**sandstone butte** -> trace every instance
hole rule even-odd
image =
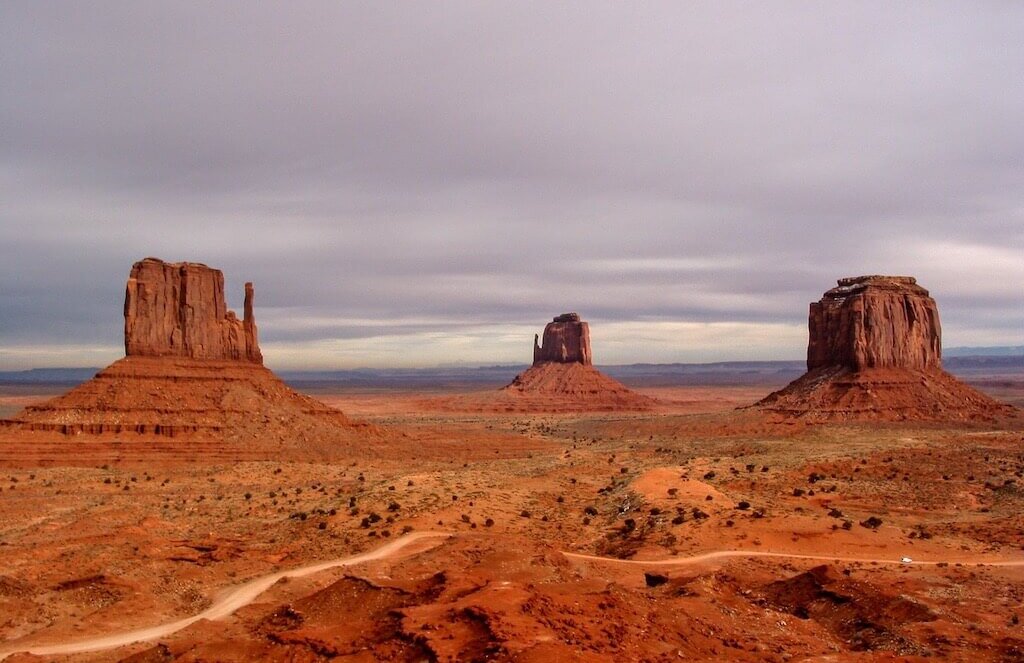
[[[955,379],[941,368],[941,330],[936,302],[913,277],[872,275],[839,279],[837,287],[826,291],[820,301],[809,304],[807,372],[789,385],[758,402],[755,407],[777,414],[811,420],[944,420],[987,419],[1013,410]]]
[[[29,406],[13,418],[2,423],[4,427],[50,435],[49,444],[26,443],[40,454],[81,454],[85,463],[90,449],[106,454],[109,444],[128,444],[126,454],[134,449],[141,454],[158,452],[186,461],[201,455],[207,459],[327,457],[344,453],[347,444],[361,444],[378,433],[372,427],[352,422],[341,412],[291,389],[263,365],[254,315],[254,290],[251,282],[245,285],[245,308],[242,320],[226,307],[223,273],[200,263],[167,263],[153,257],[134,264],[127,282],[124,311],[125,356],[69,392],[39,405]],[[18,454],[10,447],[6,455]]]
[[[223,273],[199,263],[168,263],[155,258],[147,258],[134,264],[127,282],[124,312],[125,356],[178,357],[247,361],[262,364],[253,311],[254,290],[252,283],[245,283],[244,315],[242,321],[226,307]]]
[[[556,317],[545,326],[542,337],[534,336],[533,364],[499,392],[499,400],[513,400],[521,408],[540,411],[633,410],[650,409],[656,401],[635,392],[593,367],[589,325],[576,313],[566,313]]]
[[[577,313],[567,313],[557,316],[544,327],[542,344],[538,342],[539,336],[535,334],[534,341],[533,366],[546,362],[569,363],[579,363],[588,366],[592,365],[589,324],[581,320]]]

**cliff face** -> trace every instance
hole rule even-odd
[[[153,257],[134,263],[127,284],[124,310],[125,320],[125,351],[127,356],[168,356],[198,359],[235,360],[262,364],[253,310],[254,291],[251,282],[245,285],[244,319],[239,320],[233,311],[227,310],[224,294],[224,279],[221,271],[196,263],[167,263]]]
[[[579,363],[585,365],[592,365],[592,358],[588,323],[581,321],[579,315],[575,313],[567,313],[555,317],[552,322],[547,324],[544,330],[542,343],[538,343],[538,337],[535,336],[533,365],[537,365],[546,362],[567,363]]]
[[[810,304],[809,321],[808,370],[832,366],[839,366],[858,371],[870,368],[899,368],[921,370],[941,368],[941,331],[936,303],[913,277],[863,276],[840,279],[837,287],[826,292],[820,301]]]

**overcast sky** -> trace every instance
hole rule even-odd
[[[870,273],[914,274],[939,302],[945,345],[1024,345],[1024,2],[804,3],[299,2],[277,3],[7,2],[0,3],[0,369],[105,364],[121,355],[124,281],[133,262],[146,256],[203,262],[225,270],[230,304],[240,309],[243,281],[254,280],[262,346],[271,367],[427,366],[447,362],[529,362],[534,334],[555,314],[575,309],[591,322],[595,360],[610,363],[799,358],[805,355],[807,305],[842,276]]]

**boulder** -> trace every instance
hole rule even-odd
[[[199,263],[168,263],[155,258],[147,258],[134,264],[127,282],[124,311],[125,320],[124,335],[126,356],[181,357],[196,359],[233,360],[262,364],[253,309],[254,291],[251,283],[245,283],[244,317],[241,321],[226,307],[223,272]]]

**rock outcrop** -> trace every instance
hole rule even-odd
[[[876,275],[839,279],[838,286],[826,292],[820,301],[810,304],[807,373],[779,391],[773,393],[754,405],[762,410],[809,420],[958,420],[987,419],[1014,410],[969,387],[941,369],[941,331],[936,303],[913,277]]]
[[[873,368],[898,368],[925,370],[941,368],[941,332],[937,307],[927,290],[918,285],[913,277],[875,276],[839,279],[837,287],[826,292],[820,301],[810,304],[807,368],[811,370],[829,366],[844,366],[854,370]]]
[[[246,284],[244,316],[240,321],[225,305],[222,272],[197,263],[167,263],[150,257],[135,264],[128,279],[124,309],[126,356],[99,372],[93,379],[50,401],[28,407],[10,420],[0,422],[0,428],[74,439],[71,443],[49,438],[31,445],[33,454],[56,464],[83,462],[114,453],[121,459],[126,452],[190,462],[269,458],[316,459],[340,456],[372,443],[378,432],[371,426],[350,421],[342,412],[291,389],[263,365],[254,321],[252,284]],[[125,448],[125,440],[137,440]]]
[[[124,310],[125,356],[167,356],[200,359],[233,360],[262,363],[253,311],[254,290],[251,283],[245,283],[244,317],[241,321],[226,307],[223,272],[199,263],[168,263],[155,258],[147,258],[134,264],[127,283]]]
[[[535,335],[533,364],[498,393],[499,409],[526,411],[646,410],[654,406],[656,401],[633,391],[593,367],[589,325],[576,313],[566,313],[556,317],[544,328],[542,345]]]
[[[535,334],[534,343],[533,366],[546,362],[567,363],[577,363],[585,365],[592,365],[589,325],[580,319],[578,314],[573,312],[556,316],[553,321],[547,324],[543,332],[542,343],[538,343],[539,337]]]

